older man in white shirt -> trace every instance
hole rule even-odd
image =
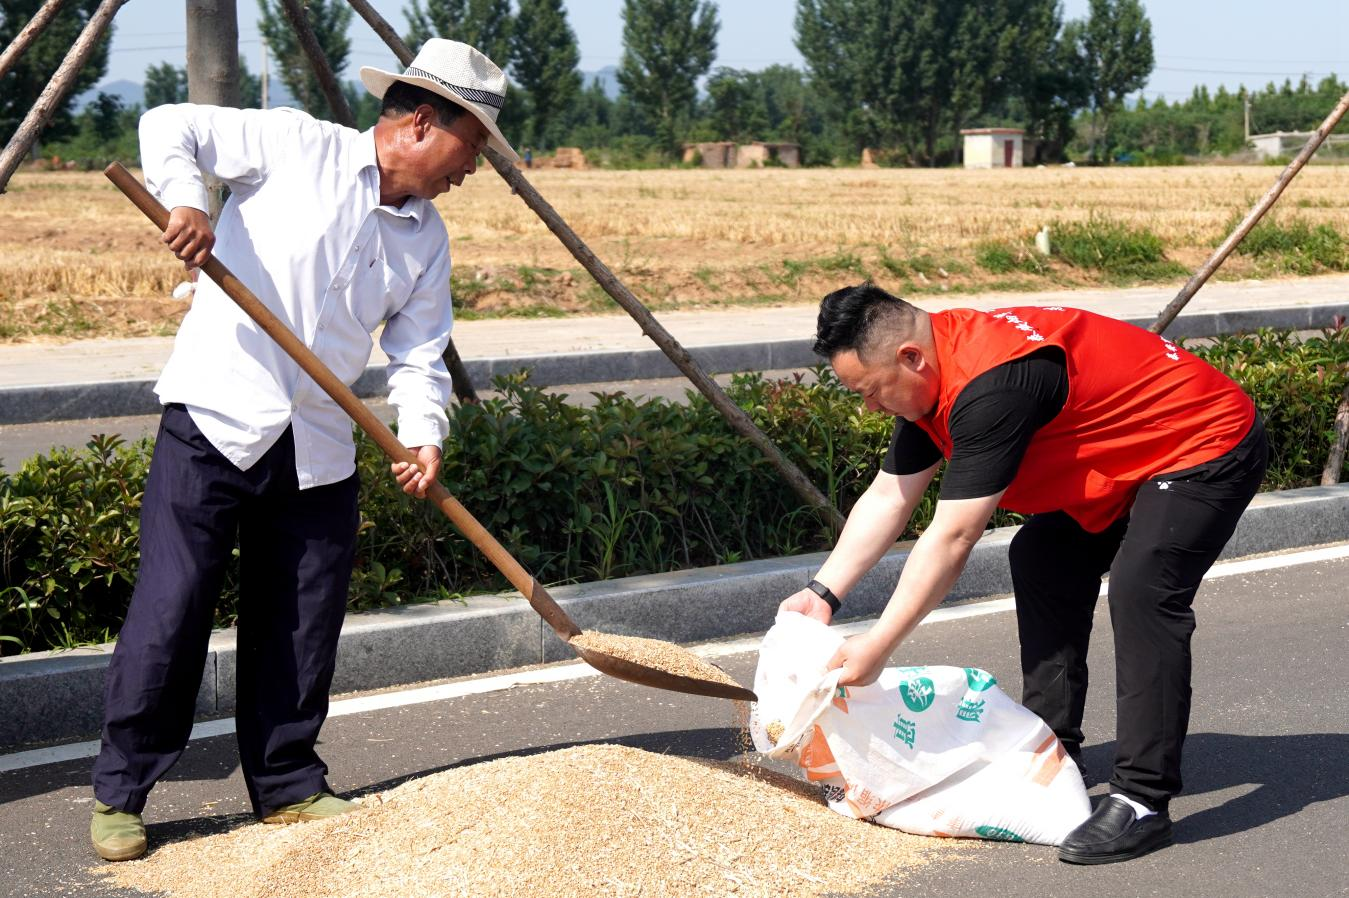
[[[141,814],[152,786],[178,760],[190,732],[213,612],[236,537],[241,556],[236,720],[241,763],[254,811],[267,822],[290,823],[343,813],[353,805],[332,795],[315,745],[326,711],[359,522],[352,427],[344,412],[212,282],[203,278],[156,389],[165,407],[142,508],[141,566],[134,595],[107,676],[102,744],[93,775],[96,802],[90,832],[96,851],[108,861],[138,858],[147,847]],[[190,268],[214,253],[344,381],[353,383],[368,362],[378,325],[402,442],[415,450],[420,464],[392,467],[405,492],[423,497],[438,473],[451,382],[441,360],[452,323],[448,234],[430,199],[463,183],[485,144],[516,157],[494,122],[505,95],[505,79],[490,59],[463,43],[434,39],[402,74],[362,68],[362,80],[384,103],[379,123],[363,134],[289,110],[258,111],[184,105],[154,108],[140,120],[142,159],[147,183],[172,211],[163,239]],[[231,194],[214,233],[208,221],[203,171],[229,186]]]

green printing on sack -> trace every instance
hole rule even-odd
[[[982,838],[993,840],[1011,842],[1025,842],[1024,838],[1009,830],[999,827],[988,825],[983,825],[976,827],[975,832]]]
[[[930,707],[935,699],[935,688],[932,680],[926,677],[914,676],[900,683],[899,688],[903,701],[910,710],[916,713],[921,712]]]
[[[969,722],[980,722],[981,716],[985,709],[985,701],[981,700],[976,702],[967,698],[962,700],[957,710],[957,719]]]
[[[964,668],[966,675],[969,688],[971,691],[980,692],[984,691],[995,685],[997,681],[992,675],[987,672],[977,668]]]
[[[916,722],[906,719],[902,715],[898,715],[894,723],[894,732],[896,740],[903,743],[912,750],[916,737]]]

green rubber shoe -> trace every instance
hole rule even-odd
[[[339,798],[330,793],[318,793],[300,802],[284,806],[270,812],[263,817],[263,822],[269,824],[290,824],[327,818],[350,812],[359,807],[356,803]]]
[[[146,832],[141,815],[121,811],[96,800],[92,817],[90,830],[93,846],[100,857],[108,861],[125,861],[139,858],[145,853],[147,846]]]

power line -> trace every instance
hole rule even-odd
[[[109,53],[142,52],[165,50],[186,50],[186,43],[181,44],[139,47],[111,47]],[[240,38],[239,44],[252,44],[259,43],[259,39],[255,38],[247,39]]]
[[[1252,62],[1260,64],[1281,65],[1349,65],[1349,59],[1331,60],[1309,60],[1305,59],[1291,60],[1209,57],[1180,56],[1167,54],[1158,58],[1211,62]]]
[[[1277,77],[1327,76],[1337,74],[1333,72],[1326,72],[1305,70],[1296,72],[1281,72],[1250,70],[1222,70],[1167,67],[1157,66],[1153,71],[1211,74],[1240,75],[1249,75]]]

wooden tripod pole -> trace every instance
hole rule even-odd
[[[4,192],[10,178],[73,85],[74,81],[117,11],[128,0],[103,0],[88,21],[61,64],[0,155],[0,193]]]
[[[1195,273],[1149,328],[1151,332],[1160,334],[1171,324],[1183,308],[1273,205],[1292,180],[1310,159],[1349,108],[1349,93],[1346,93],[1297,155],[1282,172],[1274,184],[1203,265]]]
[[[800,498],[826,515],[836,530],[842,530],[845,518],[827,497],[757,427],[743,409],[736,405],[645,306],[589,248],[515,166],[489,146],[483,154],[511,188],[549,228],[603,289],[636,320],[642,330],[693,383],[735,430],[758,448]],[[414,54],[366,0],[349,0],[350,4],[385,41],[404,67],[411,63]]]
[[[350,128],[355,128],[355,120],[345,96],[307,19],[305,11],[298,0],[281,0],[281,5],[297,37],[301,48],[309,62],[336,122]]]
[[[65,0],[47,0],[28,23],[23,28],[8,47],[0,55],[0,79],[4,76],[25,52],[30,44],[42,33],[63,4]]]

